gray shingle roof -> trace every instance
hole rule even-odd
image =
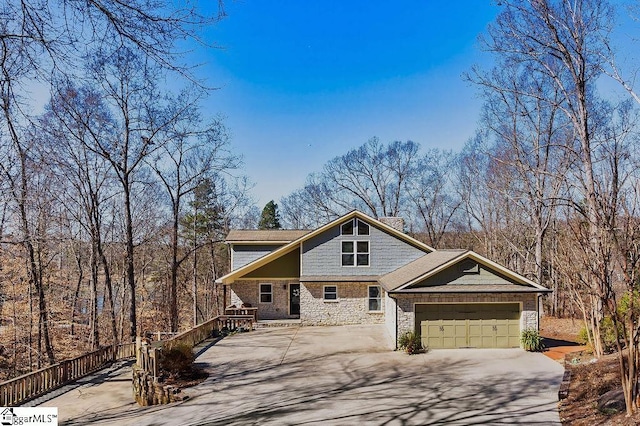
[[[291,242],[311,232],[311,230],[238,230],[234,229],[230,230],[226,238],[226,242],[232,243],[235,242]]]
[[[401,286],[417,278],[430,272],[444,264],[464,255],[468,250],[437,250],[421,257],[412,262],[389,273],[379,278],[380,283],[386,291],[392,291]]]

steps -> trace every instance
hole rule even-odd
[[[301,326],[301,319],[283,319],[281,320],[259,320],[253,324],[254,329],[259,329],[281,327],[297,327]]]

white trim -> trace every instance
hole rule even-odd
[[[383,293],[382,295],[383,290],[381,285],[368,285],[367,288],[367,293],[366,302],[367,312],[372,313],[384,313],[383,304],[382,302],[383,298]],[[369,289],[371,288],[374,287],[378,288],[379,292],[377,299],[379,302],[379,308],[381,309],[375,310],[371,310],[370,307],[370,302],[372,298],[371,298]]]
[[[340,263],[341,267],[356,268],[371,267],[371,240],[356,240],[346,239],[340,241]],[[368,257],[368,263],[365,265],[358,265],[358,261],[357,258],[358,254],[364,255],[365,253]],[[342,255],[353,255],[353,264],[344,264]],[[353,252],[347,252],[343,251],[343,243],[353,243]],[[367,243],[367,252],[359,252],[357,248],[358,243]]]
[[[370,232],[371,225],[368,224],[360,219],[354,218],[355,224],[355,231],[354,235],[357,236],[370,236],[371,234],[371,230]],[[359,223],[362,223],[366,225],[368,229],[368,230],[367,234],[360,234],[359,231]]]
[[[351,218],[360,218],[368,224],[384,231],[412,246],[427,253],[435,251],[433,248],[399,231],[394,228],[356,210],[350,212],[283,246],[266,255],[247,264],[217,279],[216,282],[223,284],[230,284],[244,275],[262,266],[279,257],[292,251],[302,243],[312,238]]]
[[[350,219],[350,220],[343,222],[345,223],[340,224],[340,235],[343,236],[347,236],[352,237],[356,235],[356,228],[355,219]],[[343,231],[343,227],[349,223],[350,222],[351,222],[352,228],[352,233],[350,234],[345,234]]]
[[[466,259],[471,259],[484,266],[498,271],[514,280],[541,290],[549,290],[549,289],[530,280],[525,277],[514,272],[472,251],[466,251],[460,255],[419,276],[392,291],[395,292],[405,289],[430,277]]]
[[[258,301],[259,304],[273,304],[274,296],[274,288],[273,283],[260,282],[259,284],[258,282],[258,290],[259,294]],[[262,301],[262,297],[263,293],[264,295],[269,294],[271,297],[270,296],[271,300],[270,302],[264,302]],[[270,292],[262,292],[262,285],[269,285],[270,287]]]
[[[337,302],[339,301],[338,286],[336,285],[323,285],[323,301],[326,302]],[[327,287],[331,287],[335,288],[335,294],[336,298],[334,299],[327,299],[326,296],[326,289]]]
[[[298,290],[301,291],[301,286],[299,282],[289,282],[287,285],[287,311],[289,316],[296,315],[300,315],[301,313],[301,306],[299,306],[299,313],[297,314],[292,314],[291,311],[291,285],[299,285]],[[300,294],[298,297],[300,298]]]

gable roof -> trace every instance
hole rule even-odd
[[[378,281],[386,291],[392,291],[409,282],[413,282],[417,278],[425,275],[444,264],[448,263],[462,256],[468,250],[438,250],[419,258],[381,277]]]
[[[311,230],[230,230],[225,240],[227,243],[238,244],[242,243],[251,244],[257,244],[261,243],[274,244],[280,243],[285,244],[297,239],[311,232]]]
[[[217,283],[228,284],[232,283],[237,279],[254,270],[292,251],[300,246],[300,244],[318,235],[347,220],[354,218],[358,218],[376,226],[377,227],[403,241],[419,249],[428,253],[435,250],[427,245],[394,228],[383,223],[357,210],[354,210],[316,229],[305,234],[287,244],[235,270],[216,280]]]
[[[379,282],[387,292],[401,292],[405,293],[426,292],[524,292],[537,292],[544,293],[552,291],[470,250],[442,250],[430,253],[381,277]],[[517,284],[503,285],[440,285],[428,287],[413,288],[412,286],[433,276],[466,259],[471,259],[487,268],[500,274],[515,282]]]

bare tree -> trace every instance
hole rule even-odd
[[[573,141],[572,127],[560,109],[563,99],[561,92],[549,79],[540,79],[531,74],[526,63],[513,61],[508,57],[497,56],[497,63],[490,72],[483,73],[477,69],[469,78],[481,88],[485,101],[481,123],[491,139],[484,154],[492,158],[497,167],[507,169],[509,179],[493,186],[494,190],[501,191],[509,204],[528,217],[527,221],[534,230],[534,275],[539,284],[545,284],[544,264],[546,259],[543,251],[547,232],[554,216],[569,165],[570,150],[565,147]],[[521,273],[527,274],[526,264]]]
[[[201,182],[217,173],[226,172],[238,167],[238,159],[228,152],[228,140],[225,129],[219,120],[214,120],[210,123],[204,124],[191,100],[185,99],[172,102],[170,117],[174,117],[170,126],[161,132],[166,141],[155,153],[151,166],[160,180],[170,203],[171,213],[171,233],[170,244],[171,250],[170,269],[169,314],[171,331],[176,332],[179,326],[178,309],[178,271],[181,265],[198,247],[197,245],[179,255],[180,247],[179,237],[180,219],[183,214],[183,199],[197,189]],[[194,274],[194,306],[197,306],[197,285]]]
[[[624,149],[626,136],[629,132],[627,108],[623,106],[612,107],[598,98],[596,84],[610,62],[602,53],[608,51],[614,14],[612,6],[605,0],[543,0],[532,2],[503,1],[504,9],[489,30],[489,37],[485,39],[486,47],[509,62],[522,64],[534,81],[548,82],[557,96],[540,98],[550,105],[557,106],[571,125],[572,138],[567,138],[565,145],[575,165],[567,177],[571,204],[584,221],[584,226],[578,227],[576,233],[585,253],[580,259],[589,292],[597,297],[590,323],[595,340],[599,341],[599,322],[606,311],[616,323],[618,317],[615,287],[615,259],[621,255],[618,247],[628,247],[628,244],[616,245],[616,231],[620,213],[621,192],[625,186],[625,161],[631,154]],[[637,388],[634,381],[623,381],[628,415],[637,409]],[[621,370],[623,378],[635,373],[634,361],[638,353],[628,354],[632,357],[626,364],[623,352],[619,351]],[[527,86],[518,85],[516,89],[530,96]],[[601,355],[601,349],[596,345],[597,354]]]
[[[106,200],[114,196],[113,186],[114,182],[113,175],[106,160],[88,148],[95,145],[101,140],[112,138],[115,125],[107,108],[102,101],[99,93],[85,87],[77,88],[69,84],[61,85],[57,94],[53,96],[42,119],[42,127],[50,135],[45,157],[51,168],[57,171],[58,187],[67,190],[66,198],[61,199],[61,205],[68,207],[70,213],[89,235],[91,244],[89,264],[91,273],[92,313],[93,346],[97,348],[99,344],[97,308],[99,269],[102,269],[110,318],[112,341],[116,344],[119,339],[116,325],[115,306],[111,273],[103,242]]]
[[[413,219],[411,223],[413,232],[424,232],[427,236],[427,243],[434,247],[441,247],[441,243],[446,232],[450,230],[461,205],[461,201],[454,190],[452,180],[455,176],[452,172],[455,168],[457,157],[451,151],[441,151],[437,149],[428,150],[426,155],[418,160],[416,167],[417,171],[411,179],[406,181],[406,189],[410,203],[416,213],[410,215]]]
[[[134,188],[141,183],[135,179],[137,173],[144,165],[144,160],[160,149],[165,142],[163,135],[176,120],[181,112],[168,109],[162,102],[162,97],[155,84],[159,71],[128,49],[122,49],[117,53],[107,57],[98,54],[91,67],[91,80],[99,87],[108,104],[115,123],[116,131],[108,139],[94,138],[87,148],[107,161],[119,183],[123,206],[126,255],[126,280],[130,295],[129,321],[130,325],[129,338],[134,340],[137,335],[135,260],[134,250],[136,243],[134,228],[133,205]]]
[[[306,203],[317,212],[313,215],[318,220],[332,218],[352,209],[359,209],[375,217],[402,215],[407,200],[406,189],[407,182],[415,177],[417,170],[417,165],[419,145],[411,141],[403,142],[396,141],[384,146],[377,138],[373,138],[362,146],[332,160],[325,164],[321,173],[310,175],[303,190],[297,192],[282,200],[283,210],[283,221],[288,222],[300,222],[302,204]]]
[[[26,252],[29,285],[35,289],[38,299],[38,348],[43,341],[49,363],[53,363],[55,359],[49,332],[48,312],[42,273],[43,269],[39,254],[42,240],[38,234],[37,207],[35,200],[37,186],[36,182],[38,175],[33,161],[36,141],[33,134],[33,130],[28,121],[20,120],[23,116],[18,96],[15,92],[19,78],[28,72],[23,68],[29,65],[21,56],[21,51],[13,51],[7,43],[0,43],[0,150],[0,154],[3,158],[0,162],[0,169],[7,186],[8,192],[17,211],[18,231],[18,242]]]

